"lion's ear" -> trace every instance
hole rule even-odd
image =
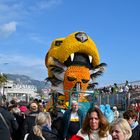
[[[95,78],[96,78],[101,75],[102,75],[104,71],[107,66],[107,64],[106,63],[102,63],[98,65],[97,66],[90,70],[90,76],[93,81],[94,79]]]

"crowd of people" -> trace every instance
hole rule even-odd
[[[11,100],[9,104],[6,104],[0,95],[0,139],[3,140],[77,140],[134,140],[140,140],[140,127],[138,115],[140,112],[132,108],[126,109],[121,116],[116,106],[112,107],[109,105],[91,106],[85,114],[81,109],[80,111],[79,105],[77,101],[72,101],[70,108],[63,112],[57,107],[47,112],[44,107],[42,103],[35,100],[28,105],[24,104],[20,104],[16,102],[16,99]]]
[[[104,94],[108,94],[121,93],[125,93],[129,92],[133,93],[134,92],[135,94],[136,91],[140,91],[140,85],[138,84],[136,84],[132,82],[131,83],[126,80],[125,83],[121,84],[114,83],[113,85],[105,86],[101,88],[99,88],[98,87],[97,92]]]
[[[123,110],[127,108],[133,108],[134,110],[139,112],[140,110],[140,84],[137,82],[128,82],[126,79],[126,82],[122,84],[113,83],[115,84],[113,85],[107,86],[102,88],[96,89],[95,90],[95,94],[96,92],[99,94],[96,94],[101,96],[101,98],[106,98],[104,99],[109,101],[107,102],[112,105],[112,104],[116,104],[119,108],[121,110]],[[103,102],[104,104],[104,100],[102,100]]]

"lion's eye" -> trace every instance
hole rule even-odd
[[[59,40],[57,41],[55,41],[55,46],[60,46],[61,45],[63,41]]]
[[[68,81],[73,81],[77,79],[73,77],[68,77],[70,76],[67,77]]]
[[[83,84],[84,83],[88,83],[89,81],[90,80],[82,79]]]

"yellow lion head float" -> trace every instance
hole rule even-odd
[[[75,32],[71,34],[64,38],[59,38],[54,40],[47,54],[46,55],[45,62],[46,66],[48,69],[48,77],[47,79],[51,81],[52,85],[53,88],[66,91],[64,93],[66,97],[66,101],[69,97],[67,90],[72,90],[70,89],[75,88],[77,83],[79,83],[81,92],[82,91],[86,91],[89,86],[90,88],[93,83],[94,79],[103,72],[106,65],[105,63],[100,63],[100,59],[98,51],[95,44],[91,38],[84,32]]]

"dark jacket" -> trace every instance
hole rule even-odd
[[[52,129],[56,129],[57,131],[57,133],[60,139],[63,140],[63,137],[64,125],[63,117],[59,117],[55,119],[54,119],[52,123]]]
[[[33,132],[32,130],[27,137],[27,140],[42,140],[42,138],[38,136],[36,136]]]
[[[42,134],[45,139],[46,140],[60,140],[57,134],[57,131],[54,130],[56,129],[50,130],[46,128],[42,128]],[[42,138],[38,136],[36,136],[33,132],[32,130],[27,137],[27,140],[42,140]]]
[[[140,125],[137,126],[137,127],[132,130],[132,135],[130,139],[131,140],[140,140]]]
[[[21,114],[14,114],[16,113],[13,114],[17,121],[19,125],[18,129],[15,131],[14,132],[12,136],[13,138],[13,140],[20,140],[22,132],[22,127],[24,120],[24,116]]]
[[[23,123],[22,129],[22,133],[21,138],[23,140],[25,135],[26,134],[31,132],[33,127],[35,124],[35,119],[38,113],[39,112],[32,112],[28,114],[25,119]]]
[[[3,116],[9,127],[9,129],[8,129],[2,120],[0,116],[0,140],[9,140],[11,135],[12,134],[14,130],[18,129],[18,124],[15,117],[8,111],[1,107],[0,108],[0,112]]]
[[[42,133],[44,138],[47,140],[60,140],[60,138],[56,129],[54,128],[51,129],[53,130],[50,130],[45,127],[45,128],[42,129]]]
[[[69,127],[71,114],[72,110],[68,110],[64,113],[63,117],[64,123],[64,129],[63,136],[64,138],[68,135],[67,132],[68,134],[68,129]],[[79,108],[77,112],[79,117],[79,123],[81,129],[82,125],[82,124],[84,117],[83,113]]]

